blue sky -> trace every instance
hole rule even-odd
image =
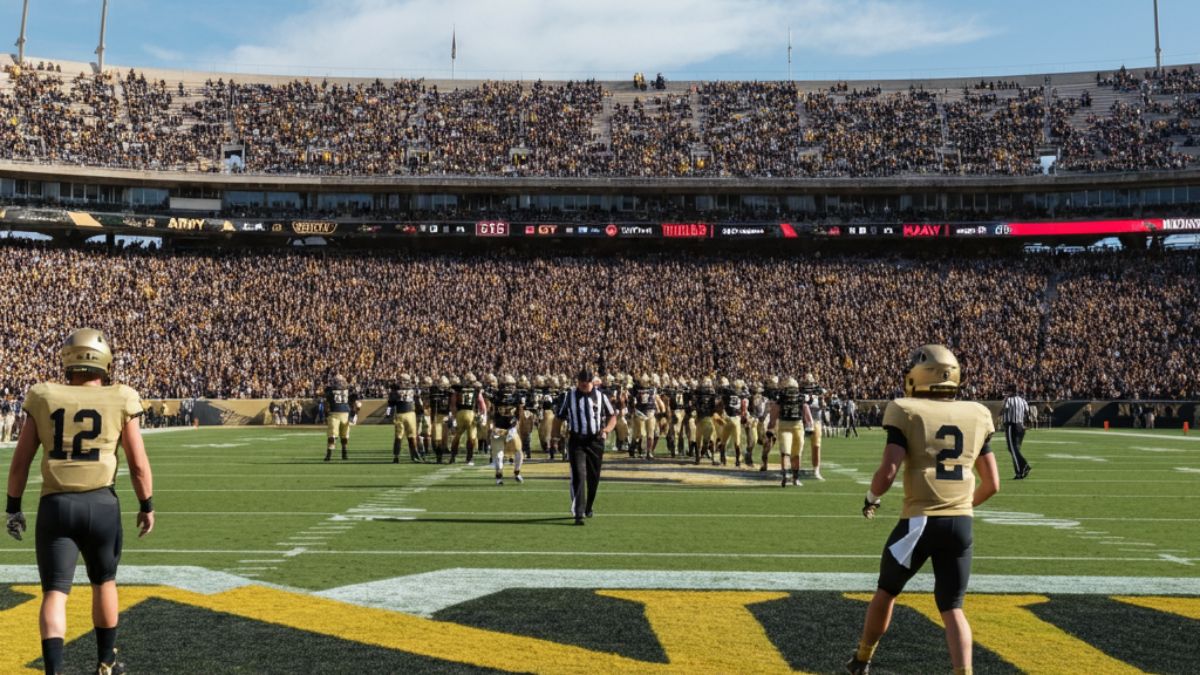
[[[449,75],[451,28],[456,25],[458,77],[626,79],[633,71],[661,72],[673,79],[781,79],[787,77],[788,25],[792,27],[794,78],[809,79],[994,75],[1143,66],[1153,64],[1152,0],[1137,0],[495,0],[109,0],[108,64],[257,72],[443,77]],[[27,55],[92,61],[102,0],[31,0]],[[1200,63],[1200,48],[1189,34],[1200,24],[1200,1],[1159,0],[1165,63]],[[0,39],[10,46],[18,34],[21,0],[0,0]]]

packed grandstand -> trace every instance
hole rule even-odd
[[[977,81],[850,83],[737,82],[671,83],[649,93],[625,83],[337,81],[111,70],[98,74],[56,62],[8,62],[0,79],[0,224],[7,230],[48,232],[50,242],[8,237],[0,247],[3,387],[15,392],[54,374],[54,355],[42,348],[46,332],[77,323],[103,329],[121,347],[116,376],[151,397],[311,397],[335,371],[347,374],[365,391],[380,396],[399,373],[569,373],[586,364],[607,372],[653,372],[693,378],[714,374],[753,380],[811,372],[826,388],[856,398],[889,398],[910,346],[931,341],[949,344],[964,362],[966,396],[996,399],[1017,379],[1032,399],[1200,398],[1200,320],[1195,309],[1200,277],[1195,251],[1166,251],[1163,230],[1200,231],[1200,221],[1183,219],[1199,204],[1200,73],[1191,67]],[[1119,229],[1025,222],[1025,231],[1084,247],[1103,234],[1124,234],[1125,251],[1070,256],[1026,253],[1015,219],[1075,216],[1121,217]],[[537,223],[591,223],[587,234],[617,236],[608,248],[552,240],[576,228]],[[444,232],[452,226],[465,237],[433,245],[377,236]],[[754,235],[735,246],[687,246],[670,238]],[[979,235],[981,240],[924,247],[906,241],[912,237]],[[154,247],[121,248],[113,233],[160,236]],[[553,236],[519,248],[493,238],[519,232]],[[829,239],[846,234],[864,235],[860,244],[829,248]],[[321,247],[286,248],[319,233]],[[797,232],[819,238],[777,245]],[[104,243],[83,243],[108,229]]]
[[[676,82],[652,93],[598,82],[520,82],[440,83],[415,80],[333,81],[179,76],[171,80],[137,71],[71,72],[60,64],[8,62],[0,89],[0,158],[105,167],[202,170],[219,166],[222,142],[245,143],[243,170],[253,173],[383,176],[429,175],[581,177],[872,177],[908,174],[1029,175],[1043,172],[1038,151],[1054,147],[1058,171],[1109,172],[1188,168],[1197,162],[1200,74],[1192,66],[1164,71],[1095,73],[1094,77],[948,82],[833,83],[803,88],[795,82]]]

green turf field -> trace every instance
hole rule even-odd
[[[333,673],[371,667],[381,672],[467,671],[472,668],[570,672],[578,655],[606,654],[598,669],[720,671],[737,649],[688,665],[686,654],[704,655],[684,637],[671,641],[680,613],[729,617],[715,634],[745,643],[736,626],[744,624],[776,652],[742,672],[783,668],[817,673],[836,669],[855,642],[864,605],[856,593],[870,590],[883,542],[900,511],[900,487],[885,497],[879,519],[865,522],[858,510],[883,445],[882,433],[865,431],[859,439],[825,438],[822,481],[781,489],[776,458],[769,473],[661,460],[651,463],[608,455],[594,519],[577,529],[570,519],[566,464],[548,462],[539,450],[525,468],[526,482],[496,486],[485,456],[475,466],[391,463],[391,427],[355,427],[348,461],[323,462],[323,430],[255,428],[184,430],[146,435],[154,472],[158,529],[143,541],[132,537],[135,502],[126,476],[117,481],[128,516],[122,580],[171,589],[134,604],[126,614],[125,651],[142,672],[204,672],[190,660],[218,642],[237,652],[229,672],[295,672],[296,663],[329,663]],[[974,580],[967,610],[978,625],[981,612],[1022,617],[1048,634],[1046,649],[1106,656],[1085,672],[1197,672],[1200,650],[1186,635],[1200,635],[1195,594],[1200,586],[1200,436],[1170,432],[1030,431],[1024,451],[1034,468],[1029,481],[1014,481],[1002,437],[993,442],[1003,477],[1001,493],[976,513]],[[881,672],[942,672],[947,661],[937,625],[916,606],[903,609],[879,656]],[[380,613],[380,620],[419,621],[420,647],[315,627],[298,637],[286,599],[308,598],[319,592],[326,616]],[[30,598],[31,539],[0,542],[0,587],[0,626]],[[978,672],[1053,671],[1042,661],[1007,652],[998,632],[990,639],[976,626]],[[524,636],[494,649],[535,654],[522,666],[477,644],[472,651],[460,643],[497,634]],[[190,624],[211,627],[146,654],[156,635]],[[1031,609],[992,607],[1030,594],[1054,600]],[[1139,607],[1118,597],[1169,596],[1153,607]],[[464,632],[447,636],[464,654],[436,645],[439,630]],[[260,593],[226,606],[221,593]],[[83,664],[91,657],[90,636],[77,641]],[[37,483],[26,494],[27,513],[35,510]],[[1128,619],[1117,635],[1099,627]],[[23,629],[36,648],[35,622]],[[591,621],[581,625],[578,608],[587,608]],[[86,591],[74,603],[86,610]],[[726,598],[717,589],[746,596]]]

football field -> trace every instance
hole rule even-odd
[[[485,455],[474,466],[422,464],[391,464],[391,426],[354,427],[349,460],[324,463],[324,431],[300,427],[175,430],[146,435],[155,481],[156,531],[144,540],[134,537],[136,502],[125,475],[117,479],[127,519],[122,570],[122,657],[133,673],[460,672],[837,672],[855,646],[883,544],[900,511],[901,485],[886,496],[878,518],[869,523],[858,512],[884,443],[881,431],[824,440],[822,482],[803,478],[803,487],[780,488],[777,457],[768,473],[678,462],[631,460],[609,453],[594,517],[582,528],[571,525],[566,465],[537,452],[523,472],[526,482],[496,485]],[[1003,437],[992,439],[1003,478],[1001,492],[976,513],[974,573],[965,608],[976,632],[976,672],[1200,672],[1200,436],[1173,431],[1031,430],[1024,451],[1034,468],[1030,480],[1013,481]],[[34,555],[32,537],[0,542],[0,672],[40,672]],[[920,574],[901,598],[892,630],[881,644],[872,672],[949,672],[949,662],[927,574]],[[94,665],[87,590],[79,586],[71,602],[67,652],[73,673]],[[24,498],[32,536],[37,479]]]

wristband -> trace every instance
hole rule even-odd
[[[18,513],[22,511],[21,504],[22,498],[19,496],[15,497],[11,496],[7,496],[6,512],[10,514]]]
[[[866,497],[867,501],[872,504],[877,504],[881,502],[880,497],[876,496],[869,488]]]
[[[150,513],[154,511],[152,500],[152,497],[140,501],[140,512],[145,513]]]

